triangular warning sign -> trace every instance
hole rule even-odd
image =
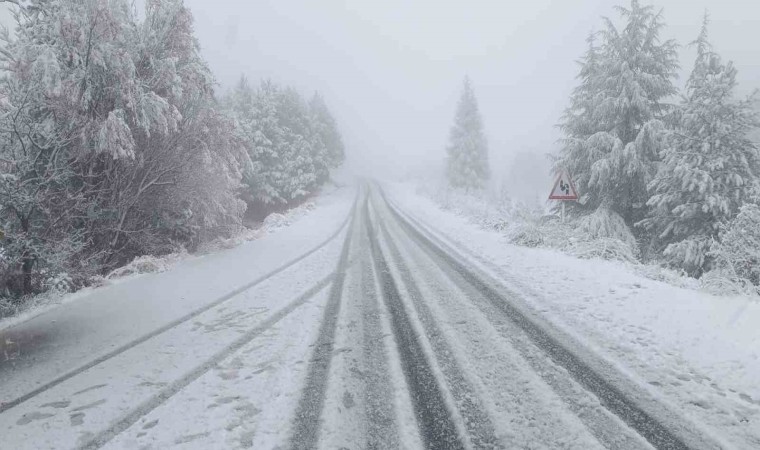
[[[555,182],[549,197],[550,200],[578,200],[578,193],[567,171],[562,170]]]

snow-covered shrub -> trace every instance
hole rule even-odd
[[[152,273],[158,272],[160,267],[156,257],[150,256],[141,256],[136,258],[130,263],[114,270],[106,276],[107,279],[115,279],[137,274]]]
[[[576,220],[576,230],[582,235],[587,236],[589,240],[599,240],[601,247],[609,247],[607,246],[620,247],[613,240],[628,246],[628,253],[635,255],[637,252],[637,244],[635,238],[621,216],[615,212],[600,206],[593,213],[582,216]]]
[[[272,213],[267,216],[262,223],[261,230],[273,231],[277,229],[290,226],[294,221],[316,208],[314,202],[307,202],[303,204],[291,209],[284,213]]]
[[[499,231],[501,232],[505,231],[509,229],[510,223],[507,219],[501,218],[494,218],[490,217],[483,220],[483,226],[488,229],[495,231]]]
[[[666,283],[674,286],[691,289],[696,289],[700,287],[699,281],[689,276],[686,272],[681,269],[673,269],[654,264],[639,264],[632,266],[635,273],[649,279]]]
[[[536,223],[523,222],[515,225],[507,231],[507,237],[510,242],[520,246],[533,247],[538,247],[543,246],[546,241],[546,236],[545,229],[540,224]]]
[[[252,241],[261,238],[265,232],[265,228],[252,229],[244,227],[239,233],[229,238],[223,237],[219,237],[211,241],[202,244],[196,251],[201,254],[211,253],[216,251],[234,248],[246,242]]]
[[[631,263],[637,263],[637,259],[629,244],[615,238],[603,237],[590,238],[586,235],[585,238],[575,239],[569,240],[560,248],[569,254],[582,259],[590,259],[595,258],[600,259],[620,261]]]
[[[158,257],[150,255],[145,255],[137,257],[130,263],[114,270],[106,276],[106,279],[114,279],[121,278],[132,275],[163,272],[180,260],[187,257],[187,252],[181,251]]]
[[[57,293],[63,294],[71,292],[75,289],[75,284],[73,279],[68,273],[62,272],[51,277],[44,282],[43,286],[46,291],[51,291]]]
[[[515,224],[510,227],[507,233],[507,237],[510,242],[521,246],[554,248],[576,257],[585,259],[596,258],[629,262],[637,262],[635,241],[620,217],[613,212],[603,210],[563,224],[556,216],[541,216],[534,212],[522,209],[520,213],[515,215]]]
[[[546,215],[541,208],[506,200],[499,194],[490,196],[484,191],[465,191],[444,186],[431,187],[418,185],[417,192],[431,198],[443,208],[465,217],[482,228],[505,233],[508,241],[520,246],[553,248],[580,258],[597,258],[630,262],[637,262],[638,253],[636,241],[620,216],[611,211],[601,208],[593,213],[578,219],[572,219],[563,224],[556,215]]]
[[[14,302],[12,302],[9,298],[5,297],[0,297],[0,319],[12,316],[16,314],[18,310],[18,305]]]
[[[730,266],[725,266],[710,271],[706,273],[698,280],[702,290],[715,295],[725,295],[729,294],[736,295],[760,295],[760,289],[751,283],[746,279],[739,276],[734,272]]]
[[[290,220],[286,215],[279,213],[272,213],[266,217],[262,225],[263,228],[267,230],[274,230],[278,228],[286,227],[290,225]]]
[[[742,207],[737,217],[724,227],[720,234],[719,240],[712,243],[709,255],[713,260],[712,264],[713,268],[702,277],[706,285],[718,288],[726,285],[734,287],[734,291],[746,292],[747,288],[760,293],[760,206],[753,204],[749,204]]]
[[[510,202],[505,201],[485,190],[477,189],[472,189],[468,191],[464,189],[452,188],[442,183],[430,187],[418,188],[418,192],[433,199],[444,208],[462,216],[468,217],[471,221],[486,229],[497,231],[507,231],[512,221],[511,216],[516,209],[525,208],[521,205],[516,206]]]

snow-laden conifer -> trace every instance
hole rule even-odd
[[[737,71],[731,62],[724,63],[712,49],[707,38],[707,17],[696,42],[697,56],[693,70],[687,84],[685,96],[678,111],[659,172],[650,185],[653,195],[648,203],[652,208],[650,216],[640,224],[656,231],[656,240],[669,262],[695,275],[700,275],[708,263],[708,252],[722,225],[733,219],[748,200],[757,184],[760,173],[760,153],[757,146],[747,136],[757,125],[757,117],[752,109],[751,99],[737,101],[734,97]]]
[[[664,100],[677,92],[672,82],[677,68],[676,45],[672,40],[661,42],[660,33],[664,25],[660,13],[655,11],[652,6],[641,6],[637,0],[632,0],[629,8],[616,7],[623,21],[622,27],[617,26],[611,19],[605,19],[605,28],[598,35],[598,41],[590,38],[590,48],[581,62],[581,83],[574,93],[561,125],[566,137],[562,151],[554,166],[558,168],[569,167],[587,207],[578,210],[591,210],[601,207],[620,216],[629,227],[645,216],[648,197],[647,186],[656,173],[665,128],[662,122],[669,110]]]
[[[469,79],[465,77],[463,91],[458,103],[454,123],[450,131],[449,143],[447,149],[447,174],[450,186],[458,188],[471,189],[478,189],[484,187],[490,176],[490,171],[488,159],[488,147],[476,98]]]
[[[590,33],[587,39],[588,48],[585,54],[578,62],[580,69],[577,77],[580,83],[573,91],[570,98],[570,104],[564,112],[559,126],[564,134],[562,141],[563,148],[561,153],[552,166],[557,174],[566,169],[572,175],[574,184],[579,192],[583,195],[582,202],[567,202],[571,211],[579,215],[593,211],[599,206],[601,197],[590,192],[589,185],[591,174],[591,168],[595,162],[604,157],[606,152],[596,150],[600,148],[608,148],[610,144],[596,145],[588,139],[593,135],[603,130],[595,116],[598,101],[602,98],[600,94],[602,88],[598,85],[600,78],[600,50],[596,33]],[[609,135],[601,135],[603,139],[610,139]]]
[[[319,93],[315,93],[309,102],[313,131],[315,135],[316,146],[320,146],[323,150],[320,154],[319,159],[320,165],[330,168],[337,168],[342,164],[345,158],[345,149],[343,141],[335,119],[326,104],[323,98]]]

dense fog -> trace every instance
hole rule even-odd
[[[173,207],[172,222],[192,223],[202,231],[182,231],[187,238],[235,228],[245,220],[258,220],[277,209],[293,206],[325,183],[340,165],[343,172],[384,178],[421,179],[444,186],[448,146],[456,139],[452,130],[465,78],[477,125],[477,145],[485,172],[477,176],[491,195],[547,209],[546,197],[558,167],[550,162],[563,151],[563,115],[571,109],[590,35],[602,36],[607,26],[626,27],[625,13],[617,1],[453,2],[378,2],[302,1],[212,2],[189,0],[182,2],[86,2],[78,7],[83,11],[59,20],[83,33],[78,38],[34,15],[36,2],[20,2],[29,34],[14,36],[16,2],[4,2],[0,19],[9,29],[6,68],[16,76],[8,83],[9,110],[33,111],[24,96],[35,95],[43,111],[72,111],[72,105],[85,101],[94,121],[56,124],[81,138],[82,153],[60,141],[75,160],[94,148],[128,159],[155,144],[149,128],[157,126],[186,141],[215,139],[214,147],[223,155],[218,168],[230,177],[213,188],[208,184],[163,189],[162,199],[147,198],[145,214],[130,227],[144,227],[166,211],[156,207],[163,201]],[[674,41],[673,55],[662,68],[667,72],[667,87],[649,99],[655,108],[680,102],[697,55],[696,40],[705,16],[709,18],[709,43],[724,62],[733,62],[734,98],[743,99],[760,85],[756,45],[760,38],[756,20],[744,20],[760,16],[760,5],[749,1],[660,0],[647,10],[657,17],[657,41],[667,47]],[[133,231],[121,223],[136,214],[131,202],[101,199],[95,209],[88,193],[77,206],[59,206],[69,212],[81,207],[90,216],[122,210],[115,236],[98,238],[119,255],[108,267],[120,264],[156,244],[134,244]],[[107,41],[98,42],[102,68],[111,79],[98,79],[115,99],[87,97],[96,87],[87,85],[92,76],[65,61],[70,50],[89,63],[85,31],[90,23]],[[138,68],[135,82],[152,92],[117,92],[134,64],[152,64],[151,45],[165,52],[152,80]],[[204,94],[204,114],[172,91],[183,84]],[[181,80],[160,80],[164,87],[154,85],[164,66],[191,61],[187,68],[174,68]],[[175,128],[174,120],[188,115],[209,121],[206,135],[196,126]],[[153,15],[170,24],[176,12],[183,22],[176,36],[164,35]],[[156,101],[151,110],[124,112],[118,103],[145,102],[149,97]],[[57,51],[34,47],[35,33],[49,35]],[[135,53],[117,64],[110,60],[120,46]],[[32,115],[24,119],[44,132],[49,123]],[[70,173],[55,177],[86,177],[84,169],[75,165]],[[90,170],[100,171],[101,156],[91,154]],[[108,34],[112,25],[134,34],[120,37]],[[173,171],[170,157],[147,152]],[[125,163],[125,170],[146,170],[138,156],[137,164]],[[136,250],[114,250],[122,237]],[[205,177],[185,172],[187,186]],[[265,116],[278,123],[261,134]],[[69,106],[57,101],[61,88],[70,90],[64,96]],[[109,14],[113,23],[104,26],[100,13]],[[42,3],[42,10],[59,8],[58,3]],[[235,195],[237,182],[251,189]],[[28,73],[18,54],[35,67]],[[180,39],[184,48],[176,49],[171,39]],[[643,196],[630,203],[641,208]],[[639,190],[652,180],[642,177]],[[77,8],[62,2],[63,11]],[[247,145],[247,153],[239,153],[241,143]],[[59,34],[72,42],[55,41]],[[179,152],[169,156],[187,161]],[[187,132],[203,133],[197,140]],[[158,181],[160,187],[177,181]],[[114,184],[114,196],[122,189]]]
[[[0,448],[78,448],[508,449],[515,448],[757,448],[760,441],[760,12],[760,0],[313,1],[309,0],[0,0]]]
[[[475,1],[358,2],[334,1],[279,1],[235,2],[190,0],[185,3],[193,10],[202,51],[222,86],[231,86],[243,72],[253,79],[270,77],[306,90],[323,91],[335,111],[347,144],[349,161],[361,169],[403,172],[406,167],[440,167],[445,156],[444,148],[464,75],[469,75],[480,103],[495,179],[509,173],[515,190],[520,190],[523,180],[517,181],[509,167],[522,152],[517,161],[528,164],[525,183],[537,188],[534,177],[550,177],[540,169],[549,170],[544,155],[556,151],[560,134],[555,126],[576,83],[577,61],[585,49],[587,33],[602,28],[601,16],[615,17],[615,1],[548,1],[515,2]],[[663,39],[675,38],[681,46],[679,86],[684,83],[697,52],[686,45],[696,38],[705,9],[711,17],[711,41],[725,59],[733,61],[738,70],[739,90],[745,95],[760,84],[756,45],[760,38],[757,22],[743,19],[760,16],[760,4],[744,0],[661,0],[653,4],[662,11],[665,24]]]
[[[535,188],[550,183],[545,155],[556,151],[560,133],[555,127],[576,82],[577,60],[583,53],[588,32],[602,28],[601,16],[614,17],[616,1],[566,1],[496,2],[488,0],[465,2],[448,0],[407,2],[396,0],[382,2],[336,1],[260,1],[252,2],[187,0],[185,4],[192,10],[202,51],[223,90],[232,87],[243,73],[253,80],[268,78],[294,85],[305,92],[318,90],[326,95],[341,125],[351,166],[364,170],[402,174],[408,169],[442,168],[445,145],[463,77],[469,74],[479,101],[496,181],[510,173],[510,186],[522,192],[525,184]],[[739,90],[746,94],[760,84],[760,66],[757,62],[757,44],[760,34],[756,21],[744,19],[760,16],[760,4],[744,0],[660,0],[654,5],[662,10],[665,23],[663,38],[675,38],[682,47],[680,51],[681,76],[677,83],[683,85],[696,52],[686,45],[696,37],[705,10],[711,17],[711,38],[715,49],[738,68]],[[513,163],[526,164],[526,170],[510,170]],[[3,10],[4,22],[9,22],[8,12]],[[515,181],[516,172],[527,178]],[[143,2],[136,2],[139,13]]]

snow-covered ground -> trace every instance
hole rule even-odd
[[[281,227],[277,233],[265,233],[259,238],[230,249],[182,260],[161,273],[150,273],[130,277],[118,283],[74,294],[59,305],[30,313],[35,315],[18,324],[20,318],[6,324],[6,331],[0,330],[0,404],[39,386],[46,381],[76,368],[95,357],[109,352],[185,316],[267,274],[316,246],[332,234],[346,218],[355,194],[354,188],[344,188],[317,199],[317,209],[302,216],[288,227]]]
[[[211,254],[235,248],[286,228],[301,219],[315,209],[318,203],[323,204],[339,190],[346,190],[338,185],[323,189],[320,200],[316,203],[312,201],[299,205],[283,213],[271,213],[258,228],[246,228],[236,235],[229,238],[218,238],[203,244],[194,255],[184,251],[161,256],[144,255],[136,258],[131,262],[114,270],[110,273],[94,282],[92,286],[70,293],[51,290],[28,300],[20,309],[18,313],[0,319],[0,331],[27,321],[39,315],[83,298],[95,296],[107,287],[133,280],[144,275],[165,272],[180,262],[191,259],[202,258]]]
[[[578,259],[553,250],[527,248],[509,244],[502,233],[481,228],[468,218],[443,209],[431,199],[418,195],[411,184],[390,184],[387,188],[389,195],[397,204],[450,243],[483,269],[521,294],[525,301],[555,324],[607,359],[656,397],[663,399],[698,423],[703,424],[723,442],[743,448],[760,448],[760,302],[750,297],[713,295],[656,281],[637,275],[630,265],[613,261]]]
[[[758,448],[757,338],[758,304],[743,298],[720,298],[639,277],[622,263],[575,259],[552,251],[522,248],[507,244],[499,233],[487,231],[401,185],[388,186],[387,196],[403,214],[397,215],[377,187],[361,186],[320,197],[314,209],[286,227],[232,249],[178,262],[164,272],[143,275],[101,289],[0,332],[3,341],[19,343],[0,362],[0,447],[17,449],[64,448],[321,448],[596,448],[643,449],[675,443],[675,448]]]

